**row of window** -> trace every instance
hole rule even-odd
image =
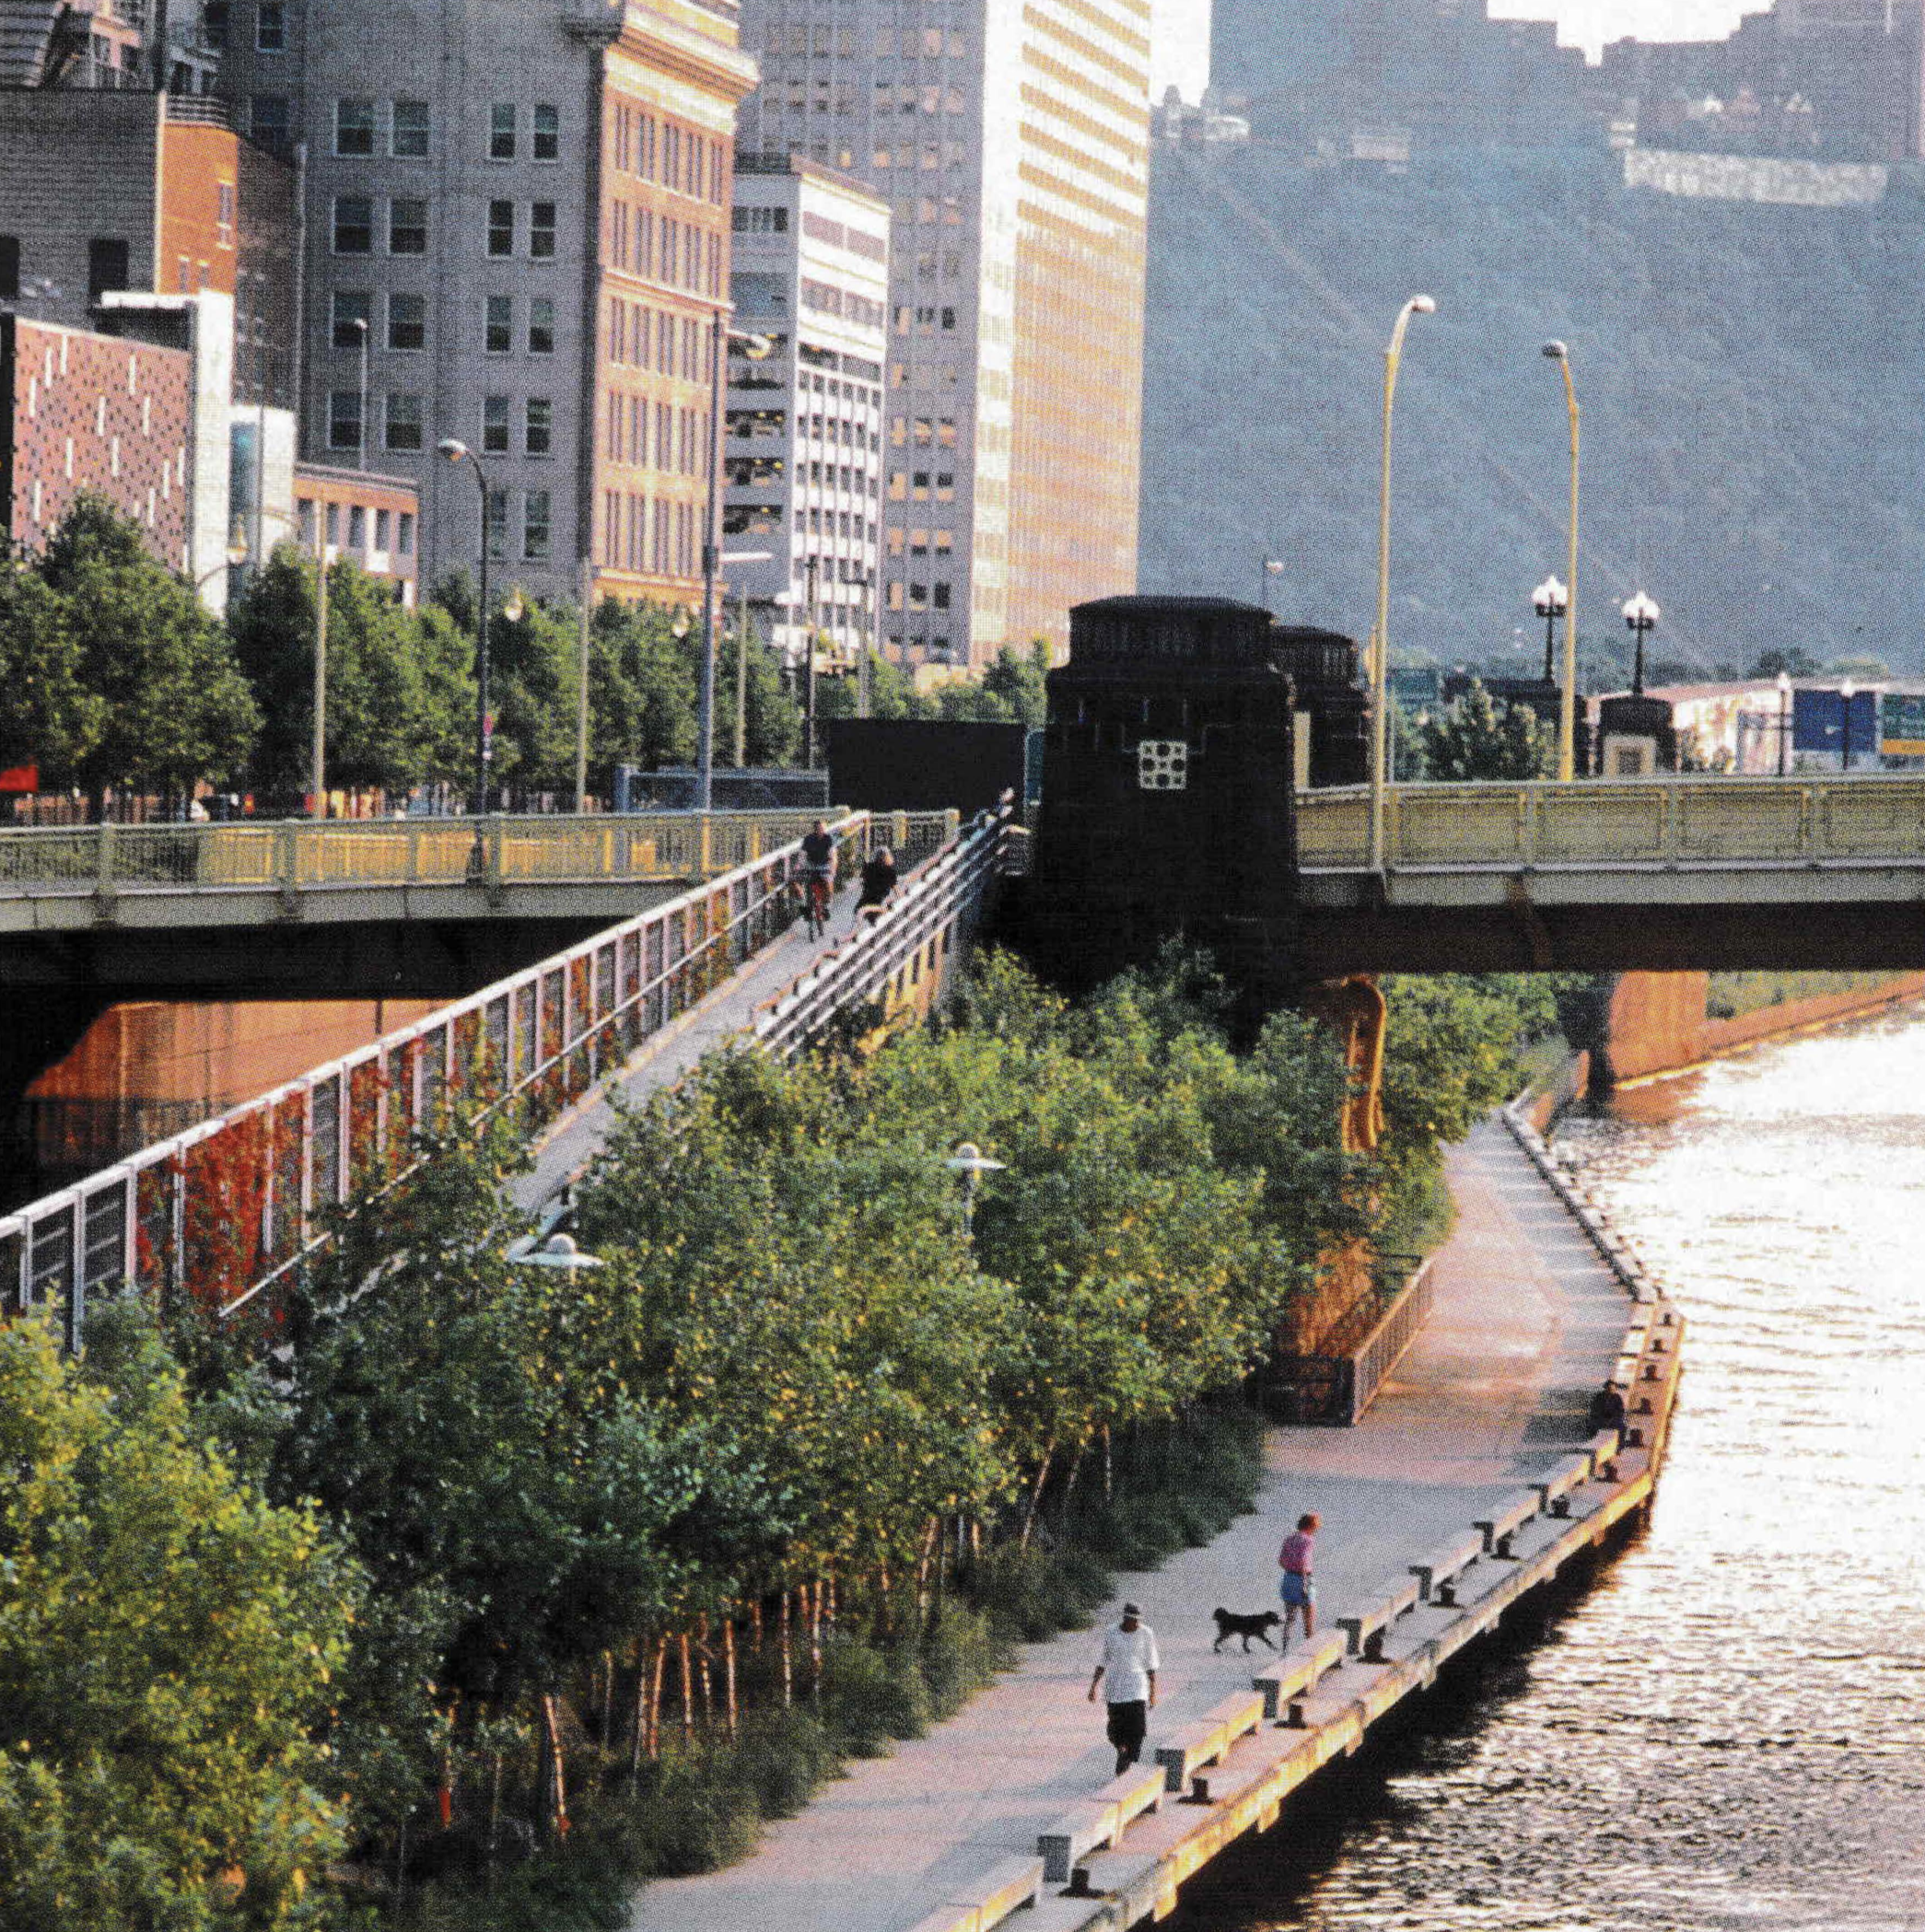
[[[556,253],[557,205],[553,200],[528,203],[524,220],[520,204],[505,198],[489,201],[485,251],[491,258],[512,258],[524,248],[529,260],[552,260]],[[369,255],[375,251],[378,204],[371,195],[335,196],[332,206],[332,248],[336,256]],[[424,197],[392,197],[386,202],[385,251],[391,256],[422,256],[428,252],[428,203]]]
[[[719,294],[723,250],[721,236],[694,223],[659,215],[651,208],[614,197],[609,206],[606,246],[613,266],[622,271],[713,296]]]
[[[724,141],[619,101],[613,112],[613,161],[615,169],[718,207],[727,204],[729,189],[729,149]]]
[[[886,586],[886,607],[891,612],[932,611],[946,611],[951,608],[951,587],[950,583],[938,581],[928,585],[913,580],[906,584],[895,579]]]
[[[328,502],[325,506],[325,542],[331,549],[343,545],[344,506],[349,511],[345,519],[345,547],[351,551],[386,553],[402,556],[414,555],[415,545],[415,514],[376,507],[372,514],[372,541],[369,544],[369,513],[367,506]],[[300,541],[311,551],[316,538],[317,505],[313,498],[300,497],[297,503]]]
[[[801,280],[801,299],[803,308],[818,313],[846,320],[859,327],[881,331],[887,326],[887,310],[883,305],[858,294],[806,277]]]
[[[202,41],[209,48],[223,50],[247,44],[240,27],[248,9],[230,5],[228,0],[206,0],[201,10]],[[252,9],[252,46],[256,52],[276,53],[287,51],[287,6],[283,0],[259,0]]]
[[[760,50],[773,55],[811,55],[820,59],[853,59],[858,34],[852,27],[836,28],[799,19],[788,23],[777,18],[769,22]],[[967,41],[961,31],[932,27],[919,29],[885,26],[874,30],[872,41],[863,35],[876,58],[929,59],[967,57]]]
[[[371,98],[340,98],[335,101],[333,155],[345,158],[372,158],[383,151],[396,158],[426,158],[430,155],[431,120],[428,101],[399,98],[384,103]],[[487,157],[493,162],[512,162],[522,157],[522,110],[517,102],[496,102],[490,109]],[[535,162],[553,163],[560,160],[560,112],[554,105],[536,103],[528,111],[526,157]]]
[[[419,453],[426,446],[426,413],[424,398],[417,392],[387,391],[382,399],[382,447],[391,452]],[[339,390],[329,393],[328,446],[335,451],[364,451],[363,396],[358,390]],[[550,397],[531,396],[520,400],[520,455],[533,460],[546,459],[554,454],[554,402]],[[515,400],[505,396],[484,396],[482,404],[480,444],[483,454],[512,455]]]
[[[605,567],[686,577],[694,576],[697,535],[696,507],[691,503],[653,500],[642,494],[606,491],[602,500],[601,562]]]
[[[519,554],[524,561],[541,563],[549,561],[553,553],[553,521],[552,493],[545,488],[519,493],[521,508]],[[489,561],[503,562],[508,560],[514,532],[511,521],[512,495],[507,489],[491,489],[486,493],[484,546]]]
[[[615,365],[648,370],[687,381],[710,381],[711,331],[703,319],[658,311],[648,305],[612,297],[609,305],[607,336],[609,360]]]
[[[911,440],[918,447],[937,446],[952,448],[958,445],[958,426],[956,418],[907,417],[896,414],[891,418],[890,437],[892,447],[902,448]]]
[[[885,262],[888,257],[888,239],[868,230],[840,222],[812,211],[804,211],[800,219],[803,235],[833,247],[841,248],[879,263]]]
[[[906,531],[897,526],[892,526],[888,532],[888,553],[892,559],[900,559],[905,553],[911,556],[922,556],[933,553],[940,561],[952,556],[953,532],[950,530],[913,528]]]
[[[334,290],[331,298],[331,343],[336,349],[358,350],[365,335],[371,345],[378,343],[395,353],[419,352],[426,347],[427,297],[414,292],[391,292],[382,298],[386,329],[376,332],[375,297],[369,291]],[[519,345],[530,355],[552,355],[555,346],[555,311],[553,298],[530,297],[522,307]],[[508,295],[484,297],[484,349],[489,355],[508,355],[517,350],[517,300]]]
[[[958,308],[952,305],[898,305],[893,311],[893,332],[900,338],[913,333],[929,335],[939,332],[953,332],[958,327]]]
[[[896,471],[891,472],[888,481],[888,496],[892,503],[904,501],[951,503],[955,499],[954,472],[934,472],[933,484],[930,471],[918,471],[912,472]]]
[[[707,447],[707,413],[636,394],[615,394],[609,397],[604,433],[604,448],[609,460],[689,476],[699,474]]]

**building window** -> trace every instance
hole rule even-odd
[[[18,236],[0,236],[0,298],[13,299],[18,297],[20,290],[20,244]]]
[[[530,457],[546,457],[552,453],[553,408],[551,398],[531,397],[526,400],[524,446],[525,454]]]
[[[530,242],[530,256],[535,259],[550,259],[555,254],[556,230],[556,203],[550,201],[538,201],[531,204]]]
[[[129,287],[129,243],[122,238],[95,238],[88,242],[88,294],[90,301],[97,301],[102,294]]]
[[[291,134],[291,115],[289,99],[285,94],[254,95],[250,101],[250,132],[256,142],[278,150],[285,149],[289,144]]]
[[[298,524],[299,541],[310,550],[315,541],[316,520],[316,508],[314,499],[308,497],[297,498]]]
[[[260,0],[256,18],[256,48],[258,52],[277,52],[285,51],[286,42],[286,6],[282,0]]]
[[[419,394],[390,392],[386,397],[385,448],[391,451],[417,451],[422,448],[424,438],[424,417],[422,398]]]
[[[329,402],[328,446],[334,450],[360,450],[362,444],[361,396],[358,389],[331,391]]]
[[[397,294],[389,296],[387,345],[391,351],[417,351],[425,348],[426,330],[426,297],[418,294]]]
[[[389,250],[391,255],[425,255],[427,250],[427,204],[424,198],[402,198],[391,201]]]
[[[531,156],[535,161],[555,162],[559,157],[559,112],[556,107],[550,105],[536,105],[532,111]]]
[[[554,349],[554,306],[552,298],[535,297],[531,299],[529,306],[527,349],[530,354],[546,355],[553,354]]]
[[[202,39],[204,45],[213,50],[224,50],[229,45],[230,6],[228,0],[207,0],[201,12]]]
[[[514,103],[495,103],[491,111],[489,158],[497,161],[511,161],[516,158],[518,109]]]
[[[487,252],[492,257],[508,257],[514,254],[515,225],[515,204],[513,201],[497,199],[489,202]]]
[[[361,344],[363,330],[368,326],[371,314],[371,299],[368,292],[336,290],[332,295],[331,343],[335,349],[356,350]]]
[[[348,548],[358,551],[365,550],[367,529],[366,507],[358,503],[350,506],[348,526]]]
[[[510,399],[505,396],[488,396],[484,398],[482,444],[484,454],[508,454],[510,445]]]
[[[325,543],[330,548],[339,547],[341,530],[340,503],[330,502],[325,505]]]
[[[551,554],[552,532],[551,498],[548,490],[528,492],[525,500],[523,556],[526,561],[540,562],[548,560]]]
[[[430,125],[428,103],[414,99],[396,99],[392,105],[392,122],[391,134],[391,152],[395,157],[424,158],[428,156]]]
[[[507,296],[491,296],[485,298],[484,320],[484,347],[486,353],[506,355],[511,352],[513,344],[513,299]]]
[[[333,206],[332,248],[335,255],[365,255],[372,252],[373,202],[368,196],[336,196]]]
[[[401,511],[396,517],[396,551],[402,555],[413,555],[414,548],[414,513]]]
[[[487,493],[485,503],[486,539],[484,548],[486,555],[491,562],[506,561],[508,553],[508,492],[504,489],[494,489]]]
[[[370,157],[375,152],[375,103],[370,99],[337,99],[335,113],[334,152],[337,157]]]
[[[385,553],[391,548],[392,512],[386,508],[377,508],[375,514],[374,547],[377,552]]]

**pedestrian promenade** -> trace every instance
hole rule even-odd
[[[1231,1646],[1213,1656],[1212,1610],[1259,1611],[1275,1603],[1277,1545],[1304,1509],[1324,1517],[1318,1549],[1319,1629],[1408,1580],[1408,1566],[1583,1441],[1588,1398],[1614,1366],[1626,1328],[1628,1297],[1502,1126],[1488,1122],[1449,1161],[1458,1227],[1437,1260],[1435,1312],[1362,1424],[1350,1430],[1281,1426],[1271,1433],[1266,1481],[1254,1510],[1207,1547],[1173,1555],[1159,1571],[1119,1577],[1119,1592],[1142,1603],[1163,1658],[1149,1746],[1234,1692],[1248,1692],[1253,1663]],[[771,1925],[790,1932],[904,1932],[1004,1859],[1033,1854],[1038,1833],[1107,1781],[1113,1765],[1098,1706],[1086,1701],[1096,1635],[1082,1632],[1025,1649],[1020,1664],[949,1722],[825,1788],[799,1816],[772,1827],[753,1856],[721,1873],[650,1884],[634,1902],[629,1932],[739,1932]]]

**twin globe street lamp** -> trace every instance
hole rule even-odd
[[[1635,654],[1631,695],[1642,697],[1644,690],[1645,639],[1662,617],[1660,607],[1641,588],[1622,605],[1621,611],[1627,626],[1635,635]]]
[[[1532,592],[1533,609],[1546,623],[1545,661],[1543,678],[1546,684],[1554,679],[1554,634],[1557,621],[1567,614],[1569,601],[1568,587],[1552,574]]]

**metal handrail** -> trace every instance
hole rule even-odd
[[[490,1109],[520,1097],[550,1113],[569,1103],[799,918],[799,842],[791,843],[202,1124],[148,1147],[113,1167],[0,1218],[0,1314],[61,1301],[70,1342],[77,1343],[88,1297],[130,1286],[152,1296],[186,1295],[218,1314],[231,1314],[278,1280],[327,1240],[330,1217],[365,1186],[395,1181],[413,1167],[412,1140],[446,1098],[465,1094]],[[914,859],[953,833],[954,814],[854,814],[834,827],[852,855],[887,840]]]
[[[1397,786],[1388,795],[1385,861],[1393,870],[1614,868],[1925,863],[1925,779],[1896,773],[1830,779],[1699,776],[1514,783],[1421,783]],[[1368,794],[1361,786],[1300,791],[1296,797],[1300,867],[1306,871],[1365,870],[1370,854]]]

